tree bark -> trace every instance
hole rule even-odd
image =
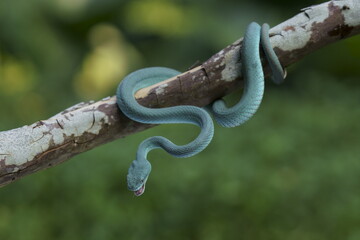
[[[7,131],[0,132],[0,187],[22,177],[35,172],[61,163],[75,155],[116,139],[138,132],[153,126],[135,122],[127,118],[118,110],[115,97],[110,97],[96,102],[80,103],[46,120],[39,121],[31,125]],[[359,34],[360,30],[360,0],[334,0],[318,5],[302,9],[300,13],[269,30],[271,42],[282,65],[286,67],[314,51],[336,41]],[[226,47],[199,66],[170,79],[138,91],[135,96],[141,105],[154,108],[186,104],[200,106],[204,106],[219,98],[223,97],[242,85],[240,49],[242,38]],[[268,76],[269,70],[267,63],[263,61],[264,71]]]

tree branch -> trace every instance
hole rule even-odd
[[[152,126],[131,121],[118,110],[115,97],[110,97],[97,102],[80,103],[46,120],[39,121],[31,125],[7,131],[0,132],[0,186],[4,186],[17,179],[40,170],[59,164],[77,154],[91,149],[100,145],[146,129]],[[358,34],[360,30],[360,2],[356,0],[336,0],[302,9],[300,13],[292,18],[278,25],[270,30],[271,42],[283,66],[288,66],[314,51],[336,41]],[[242,79],[240,71],[241,63],[239,52],[241,45],[241,39],[225,48],[213,56],[201,65],[177,76],[137,92],[136,96],[140,104],[149,107],[164,107],[187,104],[200,106],[204,106],[240,87],[242,83]],[[265,73],[270,73],[267,63],[263,60]]]

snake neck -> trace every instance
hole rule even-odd
[[[147,162],[147,156],[150,151],[154,149],[159,148],[161,147],[158,142],[159,141],[154,141],[155,139],[159,137],[153,137],[146,139],[139,145],[135,161],[143,162]]]

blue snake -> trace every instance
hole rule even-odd
[[[185,123],[199,126],[201,130],[198,136],[191,142],[185,145],[178,146],[166,138],[159,136],[151,137],[145,140],[139,145],[135,159],[129,168],[127,177],[128,189],[138,196],[144,193],[146,182],[151,171],[151,165],[147,158],[148,153],[152,150],[160,147],[170,154],[179,158],[190,157],[200,152],[206,148],[212,139],[214,131],[214,127],[213,122],[208,112],[203,108],[187,105],[153,109],[142,106],[136,100],[134,95],[140,89],[154,84],[180,74],[180,72],[172,69],[161,67],[152,67],[135,71],[124,78],[119,85],[116,93],[117,99],[117,104],[121,111],[129,118],[138,122],[150,124],[177,123]],[[228,127],[232,127],[241,125],[254,115],[261,103],[264,91],[264,74],[262,68],[260,57],[260,45],[262,46],[272,71],[273,75],[273,81],[280,84],[283,80],[284,73],[280,63],[270,44],[268,32],[270,27],[266,24],[261,27],[256,23],[252,22],[248,26],[243,40],[241,52],[242,65],[241,69],[245,82],[244,93],[239,102],[230,108],[227,108],[223,100],[217,100],[212,105],[207,106],[214,118],[221,126]]]

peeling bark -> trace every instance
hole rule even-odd
[[[0,187],[24,176],[53,166],[63,162],[75,155],[100,145],[146,129],[153,126],[134,122],[125,117],[117,108],[115,97],[110,97],[97,102],[80,103],[46,120],[39,121],[31,125],[7,131],[0,132]],[[292,18],[276,26],[270,30],[271,42],[282,65],[286,67],[314,51],[336,41],[359,34],[360,30],[360,0],[336,0],[302,9],[300,13]],[[153,108],[187,104],[200,106],[204,106],[221,97],[231,92],[242,85],[240,50],[242,42],[241,38],[217,53],[201,65],[170,79],[149,87],[142,89],[135,94],[140,104]],[[265,74],[269,74],[267,63],[263,60]]]

